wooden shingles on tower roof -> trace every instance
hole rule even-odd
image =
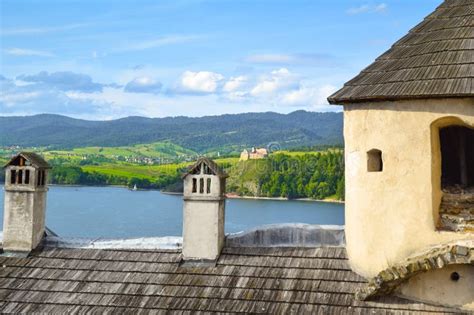
[[[329,97],[328,101],[332,104],[345,104],[376,101],[436,98],[474,97],[474,0],[446,0],[439,7],[377,59],[357,76],[346,83],[344,87]]]

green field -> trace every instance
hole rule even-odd
[[[197,153],[191,150],[186,149],[178,145],[168,142],[155,142],[157,143],[145,144],[138,144],[133,146],[115,147],[88,147],[76,148],[69,150],[62,150],[44,151],[43,153],[46,158],[58,158],[58,157],[70,159],[70,160],[81,159],[88,156],[102,156],[106,158],[116,158],[120,157],[127,158],[141,157],[152,158],[158,158],[170,160],[176,159],[181,157],[198,155]]]
[[[94,172],[106,175],[133,178],[147,179],[151,180],[157,177],[165,175],[174,176],[178,170],[184,169],[194,162],[185,162],[181,163],[178,163],[148,166],[122,163],[114,163],[98,165],[87,165],[81,167],[84,172]],[[224,158],[215,160],[218,164],[224,168],[228,168],[233,166],[238,162],[238,158]]]
[[[274,154],[282,154],[290,156],[301,156],[309,154],[315,155],[318,154],[324,154],[330,152],[336,153],[341,152],[343,152],[343,150],[338,148],[335,148],[331,149],[327,149],[320,151],[289,151],[283,150],[274,152]]]

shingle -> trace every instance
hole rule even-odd
[[[11,258],[3,259],[4,268],[0,276],[0,312],[75,313],[109,313],[198,312],[240,313],[337,314],[393,313],[417,313],[422,312],[445,313],[453,310],[408,301],[393,297],[369,302],[355,301],[353,296],[355,291],[367,282],[349,269],[345,248],[224,248],[216,267],[210,268],[184,268],[179,266],[180,252],[118,250],[76,249],[57,249],[46,248],[42,251],[22,260]]]
[[[34,167],[45,169],[48,169],[52,167],[41,157],[41,156],[36,153],[32,152],[20,152],[20,153],[11,159],[4,167],[5,167],[11,164],[10,163],[14,162],[17,158],[21,156],[31,163]]]
[[[474,5],[473,1],[451,0],[446,0],[438,8],[423,21],[412,29],[409,33],[398,41],[386,52],[354,78],[346,83],[343,88],[327,98],[331,104],[346,104],[362,102],[392,100],[447,97],[474,97],[474,77],[473,73],[474,63]]]

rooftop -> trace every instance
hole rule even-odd
[[[139,311],[149,313],[164,311],[239,313],[320,313],[329,314],[368,313],[398,314],[415,313],[457,313],[457,310],[410,301],[393,296],[375,298],[370,301],[359,301],[354,298],[355,291],[367,284],[366,280],[350,270],[344,246],[304,247],[244,247],[236,245],[235,241],[225,247],[215,266],[201,266],[183,267],[181,249],[120,249],[64,248],[55,236],[51,242],[46,241],[43,248],[32,253],[28,258],[0,257],[0,313],[28,313],[127,312],[135,314]]]
[[[28,161],[35,167],[40,168],[44,168],[48,169],[52,167],[45,161],[43,157],[36,153],[32,152],[20,152],[20,153],[13,157],[4,167],[5,167],[12,164],[20,157],[22,157]]]
[[[425,98],[474,97],[474,2],[470,0],[445,0],[439,7],[422,22],[396,43],[357,76],[345,84],[343,88],[327,98],[331,104],[343,104],[374,101],[413,99]]]

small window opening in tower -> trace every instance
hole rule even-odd
[[[46,174],[44,170],[42,171],[40,172],[42,172],[41,181],[41,186],[44,186],[46,181]]]
[[[10,175],[10,183],[12,184],[16,184],[16,170],[11,170]]]
[[[37,186],[41,186],[41,181],[42,183],[41,177],[42,175],[42,171],[38,171],[37,174]]]
[[[442,185],[443,189],[449,189],[454,187],[465,188],[474,186],[474,129],[461,126],[450,126],[440,130],[441,157],[442,163]]]
[[[377,149],[373,149],[367,152],[367,171],[370,172],[382,172],[383,170],[383,166],[382,151],[381,151]]]
[[[442,199],[439,212],[440,218],[438,222],[439,228],[452,231],[470,231],[474,229],[474,223],[470,218],[474,217],[474,209],[472,206],[474,199],[474,129],[461,126],[450,126],[440,129],[439,133],[440,137],[441,155],[441,177]]]
[[[192,180],[192,193],[196,193],[197,191],[197,180],[198,179],[194,178]]]
[[[211,178],[207,178],[207,180],[206,193],[209,194],[211,193],[211,180],[212,182]]]
[[[18,172],[18,184],[23,184],[23,172],[24,171],[20,170]]]
[[[24,181],[26,185],[27,183],[27,186],[30,182],[30,170],[25,170],[25,179]]]
[[[208,165],[204,164],[204,174],[208,175],[212,175],[212,172]]]
[[[199,189],[201,194],[205,193],[204,192],[204,178],[200,178],[200,185]]]

